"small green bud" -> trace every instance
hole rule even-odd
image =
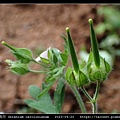
[[[62,53],[59,49],[55,48],[51,48],[49,47],[48,49],[43,52],[35,59],[37,62],[41,62],[45,64],[51,64],[56,66],[57,68],[56,64],[57,65],[61,63],[62,64],[66,64],[67,60],[66,56],[67,58],[67,55],[66,54],[62,54]]]
[[[73,71],[73,69],[69,67],[68,68],[66,72],[66,76],[65,77],[67,81],[70,85],[72,85],[76,86],[76,82],[75,77]]]
[[[10,69],[12,73],[19,75],[23,75],[29,72],[30,72],[30,71],[27,64],[22,63],[18,61],[14,62],[15,61],[9,60],[7,58],[6,62],[9,66]]]
[[[79,73],[80,74],[76,75],[76,84],[79,88],[80,87],[84,85],[89,83],[88,77],[81,71],[79,69]]]
[[[84,85],[89,83],[88,77],[81,71],[79,69],[79,72],[77,73],[71,68],[69,67],[66,72],[66,79],[69,84],[72,85],[79,87],[83,86]]]
[[[51,52],[52,50],[52,61],[55,65],[59,65],[57,64],[62,62],[60,61],[62,60],[60,56],[61,51],[60,50],[56,48],[52,48]]]
[[[11,49],[13,54],[14,54],[17,59],[18,60],[23,63],[28,63],[33,60],[32,53],[29,49],[23,48],[17,48],[6,43],[7,42],[2,41],[2,44],[6,46]]]
[[[105,59],[103,59],[100,55],[100,67],[99,68],[97,67],[96,66],[94,62],[93,61],[93,52],[91,51],[89,56],[87,68],[88,72],[88,75],[91,82],[95,82],[97,80],[103,81],[107,79],[107,77],[111,71],[111,65],[110,67],[109,63],[106,62]]]

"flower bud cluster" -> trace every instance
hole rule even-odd
[[[30,72],[30,70],[27,64],[22,63],[18,61],[15,61],[15,62],[11,60],[8,60],[7,58],[6,63],[8,63],[9,67],[11,72],[18,75],[23,75],[29,72]]]
[[[90,80],[94,82],[94,81],[98,80],[102,81],[106,80],[108,75],[111,71],[111,67],[108,62],[104,61],[106,60],[100,56],[100,67],[99,68],[97,67],[96,66],[93,60],[93,52],[91,52],[88,60],[88,75]]]
[[[104,59],[100,56],[100,65],[99,69],[98,66],[97,68],[94,62],[93,54],[92,50],[89,55],[88,61],[87,62],[83,61],[83,63],[79,64],[79,70],[77,74],[74,69],[75,68],[68,67],[67,71],[66,72],[66,79],[69,84],[80,87],[84,85],[89,84],[93,82],[96,82],[98,80],[102,82],[102,81],[106,80],[108,76],[111,71],[111,67],[108,62],[104,61],[106,60]]]
[[[107,61],[99,55],[99,51],[97,43],[97,41],[95,33],[93,26],[93,22],[92,19],[89,19],[88,21],[90,25],[90,37],[91,41],[92,49],[90,52],[88,59],[86,62],[84,60],[83,63],[79,64],[77,59],[76,54],[72,40],[71,36],[70,35],[69,29],[67,26],[66,31],[68,37],[69,49],[70,49],[71,59],[73,64],[73,68],[71,68],[69,67],[66,72],[66,79],[69,84],[74,85],[80,87],[86,84],[90,84],[89,83],[97,81],[97,80],[102,81],[106,80],[108,76],[111,71],[111,67]]]

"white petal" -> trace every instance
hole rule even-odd
[[[44,52],[40,54],[40,57],[48,59],[48,50],[44,51]]]
[[[52,49],[51,48],[50,46],[46,51],[42,52],[36,59],[37,63],[38,62],[42,59],[40,57],[47,59],[48,59],[48,50]]]
[[[35,60],[38,62],[42,59],[38,56]]]

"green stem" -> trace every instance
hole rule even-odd
[[[93,109],[93,113],[97,113],[97,102],[98,94],[100,87],[100,83],[102,82],[98,81],[97,80],[97,84],[95,93],[93,97],[92,104]]]
[[[91,103],[92,105],[93,114],[97,113],[97,101],[95,101]]]
[[[75,86],[70,85],[70,87],[72,90],[78,102],[79,106],[81,109],[82,113],[87,113],[87,112],[82,99],[80,94]]]
[[[82,87],[81,88],[82,91],[89,100],[90,101],[92,101],[92,98],[85,89],[86,88]]]
[[[92,99],[92,97],[91,97],[85,89],[84,87],[81,87],[82,92],[84,93],[91,103],[92,104],[93,114],[96,113],[97,113],[97,100],[98,94],[100,87],[100,83],[102,82],[98,81],[97,80],[97,84],[95,93]]]
[[[98,96],[98,94],[100,87],[100,83],[102,82],[98,81],[97,80],[97,84],[95,93],[93,99],[96,100]]]
[[[42,71],[32,70],[30,68],[29,72],[36,73],[46,73],[46,71]]]
[[[47,68],[50,68],[48,66],[42,63],[38,62],[34,59],[30,60],[38,64]]]

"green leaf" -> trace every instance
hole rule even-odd
[[[67,46],[68,42],[67,38],[63,35],[61,33],[61,35],[65,42],[65,46],[66,44]]]
[[[52,52],[51,49],[48,49],[48,59],[50,60],[52,56]]]
[[[60,53],[61,53],[59,49],[55,48],[52,48],[53,56],[53,62],[56,63],[59,61],[61,61]]]
[[[50,76],[47,76],[45,80],[45,82],[49,83],[55,81],[55,76],[54,78],[51,74]]]
[[[56,81],[54,80],[61,75],[62,73],[63,75],[63,71],[65,67],[63,66],[61,67],[59,67],[54,69],[49,72],[46,73],[49,75],[46,79],[45,81],[48,82]]]
[[[28,106],[40,111],[47,114],[50,113],[59,113],[58,109],[53,105],[50,95],[49,96],[48,91],[44,92],[44,94],[38,98],[38,94],[40,94],[45,90],[48,88],[48,84],[43,83],[42,86],[42,91],[39,89],[41,88],[39,88],[35,85],[30,86],[29,89],[29,91],[30,95],[36,100],[31,99],[27,99],[23,101],[28,105]]]
[[[52,48],[52,52],[56,55],[57,58],[60,54],[61,53],[59,49],[55,48]]]
[[[31,99],[27,99],[23,101],[30,107],[40,111],[47,114],[59,113],[55,106],[48,100],[49,98],[49,97],[45,95],[44,97],[43,97],[38,101]]]
[[[65,53],[61,53],[60,55],[63,61],[62,64],[65,66],[67,64],[68,60],[68,55]]]
[[[45,89],[43,90],[42,91],[37,97],[38,97],[38,99],[43,96],[46,92],[48,92],[50,88],[51,88],[55,81],[53,81],[47,84],[46,85]]]
[[[69,46],[67,38],[63,35],[61,35],[65,42],[64,47],[64,51],[67,55],[69,52]]]
[[[50,113],[58,113],[58,111],[54,105],[53,104],[49,94],[46,92],[45,94],[38,99],[37,100],[29,99],[24,100],[24,101],[28,106],[40,111],[47,114]],[[32,88],[32,95],[32,96],[37,97],[35,96],[38,94],[35,93],[36,95],[34,95],[33,96],[34,92],[37,90],[38,93],[38,88],[34,86],[34,88]],[[35,90],[33,90],[34,89],[35,87]]]
[[[56,66],[57,65],[58,59],[54,53],[53,55],[53,62]]]
[[[65,86],[64,79],[62,78],[60,78],[58,82],[57,87],[54,93],[54,104],[60,113],[62,106],[62,105],[64,101],[65,90]]]
[[[59,68],[53,68],[55,69],[51,70],[48,72],[46,73],[48,74],[52,75],[52,76],[58,72],[59,72],[62,67],[57,67]]]
[[[42,62],[46,64],[49,64],[50,63],[49,59],[48,59],[41,57],[40,57]]]
[[[35,99],[37,99],[37,97],[40,93],[41,91],[39,87],[35,85],[30,85],[29,88],[29,94]]]
[[[47,114],[52,113],[58,113],[55,107],[49,103],[50,104],[46,104],[49,102],[45,101],[45,99],[39,100],[41,101],[36,101],[31,99],[27,99],[23,101],[30,107],[40,111]]]

